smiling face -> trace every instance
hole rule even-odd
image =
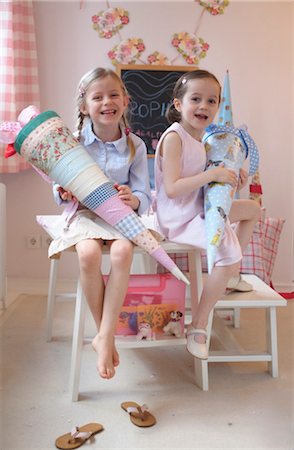
[[[212,122],[217,112],[219,106],[220,88],[219,84],[213,78],[204,78],[200,79],[194,79],[187,81],[187,85],[182,99],[174,98],[174,105],[177,111],[181,114],[181,118],[180,122],[187,132],[200,141],[204,130],[211,122]]]
[[[105,130],[119,130],[119,123],[128,104],[128,98],[124,91],[120,81],[109,75],[105,76],[105,77],[94,80],[87,89],[84,101],[79,110],[84,114],[89,116],[93,123],[93,130],[96,135],[99,136],[105,132]]]

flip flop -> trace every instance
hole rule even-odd
[[[156,420],[154,416],[149,412],[148,413],[148,408],[146,404],[145,404],[141,406],[134,402],[124,402],[120,404],[122,405],[121,406],[125,411],[129,413],[130,419],[134,425],[141,427],[148,427],[153,426],[156,422]]]
[[[103,425],[96,423],[90,423],[80,427],[74,427],[71,432],[61,436],[56,439],[55,444],[57,448],[62,450],[75,449],[83,445],[89,438],[103,430]]]

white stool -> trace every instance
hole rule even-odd
[[[211,362],[249,362],[264,361],[268,362],[268,369],[272,377],[278,377],[278,357],[277,334],[276,308],[287,306],[287,301],[275,291],[255,275],[242,275],[247,282],[253,285],[254,290],[250,292],[233,292],[220,299],[216,304],[214,310],[235,309],[235,308],[242,309],[242,308],[251,309],[261,308],[266,310],[266,330],[265,328],[267,346],[266,351],[255,350],[250,352],[243,350],[239,343],[221,319],[216,314],[210,315],[208,327],[208,335],[210,339],[212,329],[219,339],[224,349],[216,351],[209,350],[208,360],[202,361],[195,358],[195,370],[197,374],[197,383],[204,391],[208,391],[209,387],[208,378],[208,364]]]
[[[234,292],[221,298],[215,305],[214,312],[227,309],[239,312],[243,308],[262,308],[266,310],[266,325],[267,347],[265,352],[256,351],[250,352],[243,351],[241,347],[230,331],[229,327],[215,314],[211,313],[207,329],[208,335],[207,344],[209,348],[212,329],[225,349],[216,351],[209,351],[208,360],[200,360],[194,357],[195,382],[203,391],[208,391],[209,387],[208,372],[208,363],[213,362],[249,362],[264,361],[268,362],[269,371],[273,377],[278,377],[278,359],[277,336],[276,308],[288,305],[285,299],[254,275],[243,275],[244,279],[253,285],[254,291],[244,293]],[[84,341],[84,329],[87,304],[79,281],[76,295],[76,303],[74,323],[70,375],[70,390],[72,401],[78,401],[82,349]],[[191,297],[196,301],[200,298],[202,287],[202,280],[200,251],[190,246],[175,244],[167,241],[162,243],[163,248],[169,253],[188,253]],[[51,259],[50,280],[48,294],[47,325],[47,339],[51,340],[54,308],[56,297],[56,278],[60,255],[55,259]],[[186,345],[186,338],[166,338],[153,341],[136,341],[132,336],[128,338],[116,338],[117,347],[124,348],[140,348],[156,346],[177,345]],[[141,248],[135,247],[134,253],[142,256],[143,264],[141,273],[151,273],[154,269],[155,262]],[[108,246],[102,249],[104,254],[109,253]],[[186,307],[186,315],[190,315],[190,309]],[[61,294],[66,296],[71,294]]]
[[[73,333],[72,351],[70,375],[70,389],[72,401],[77,401],[78,399],[82,349],[84,341],[84,333],[85,317],[87,304],[80,283],[78,283],[75,314]],[[200,250],[188,245],[180,245],[166,241],[161,244],[167,253],[188,253],[190,288],[191,296],[196,302],[200,298],[202,287],[202,275]],[[186,338],[174,338],[164,337],[160,339],[152,341],[137,341],[135,337],[131,336],[123,339],[116,338],[116,343],[118,348],[138,348],[173,345],[186,345]],[[153,265],[150,257],[144,251],[135,246],[134,253],[139,254],[148,259],[150,264],[149,269],[144,273],[151,273],[150,269]],[[187,307],[187,315],[190,315],[190,309]],[[146,262],[144,266],[146,270]]]

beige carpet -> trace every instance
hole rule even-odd
[[[96,375],[94,351],[89,350],[83,351],[80,402],[72,403],[69,398],[68,383],[74,302],[61,302],[57,304],[54,325],[54,342],[46,343],[44,338],[45,330],[46,297],[21,295],[0,319],[2,348],[1,417],[1,450],[29,449],[33,450],[54,449],[54,442],[56,437],[69,431],[73,426],[94,422],[102,423],[106,429],[82,448],[95,449],[145,449],[294,449],[293,420],[293,325],[294,302],[278,311],[280,377],[274,380],[266,371],[266,363],[211,364],[209,374],[210,392],[202,392],[193,384],[193,361],[183,347],[171,347],[120,351],[121,363],[113,380],[103,381]],[[234,331],[242,345],[250,347],[257,342],[262,346],[264,341],[264,311],[244,311],[241,315],[241,329]],[[157,425],[148,429],[141,429],[134,426],[119,405],[124,401],[134,401],[147,404],[157,419]],[[93,332],[93,325],[90,317],[87,322],[87,333]]]

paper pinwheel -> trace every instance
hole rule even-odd
[[[238,128],[233,126],[232,114],[230,96],[229,76],[227,71],[224,87],[223,97],[221,103],[219,117],[219,125],[211,124],[205,131],[203,141],[206,150],[207,158],[206,171],[221,165],[233,170],[239,175],[239,170],[243,166],[245,159],[249,156],[250,160],[249,175],[254,174],[258,168],[259,158],[259,154],[256,145],[246,129]],[[211,273],[215,260],[217,249],[221,243],[224,231],[226,221],[230,211],[232,202],[235,192],[231,185],[223,183],[212,182],[205,186],[204,191],[204,198],[205,220],[207,243],[207,256],[208,272]]]
[[[15,151],[11,151],[11,146],[7,157],[16,152],[25,158],[31,165],[67,190],[71,191],[81,203],[119,231],[127,238],[146,251],[171,272],[174,276],[188,284],[190,283],[185,276],[166,253],[147,228],[143,224],[135,212],[121,201],[115,188],[84,148],[65,125],[56,112],[52,111],[47,111],[39,114],[32,106],[25,109],[17,119],[26,119],[13,123],[5,122],[0,125],[0,140],[10,145],[14,142]]]

